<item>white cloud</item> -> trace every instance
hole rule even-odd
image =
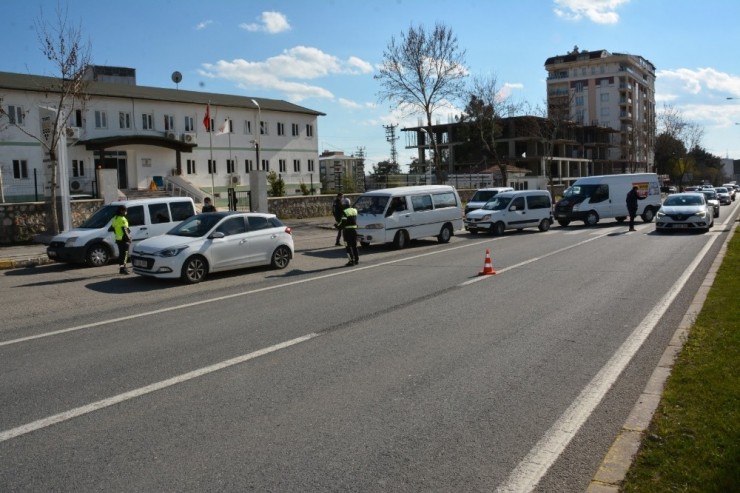
[[[196,25],[195,30],[202,30],[213,24],[213,20],[206,20],[201,22]]]
[[[696,95],[704,91],[713,91],[725,96],[740,97],[740,76],[730,74],[718,71],[712,68],[705,68],[693,69],[682,68],[670,70],[661,70],[656,73],[656,84],[673,88],[677,87],[688,93]]]
[[[239,27],[251,32],[266,32],[272,34],[274,34],[290,30],[291,28],[286,16],[280,12],[266,11],[261,14],[258,18],[258,22],[249,24],[245,23],[240,24]]]
[[[345,61],[315,48],[300,46],[286,50],[281,54],[260,62],[252,62],[241,59],[230,61],[221,60],[213,64],[203,64],[203,69],[199,71],[201,75],[211,78],[217,78],[234,81],[247,90],[262,88],[283,92],[289,100],[297,102],[310,97],[334,99],[334,95],[326,89],[300,81],[311,80],[334,75],[358,75],[371,71],[371,65],[354,56]]]
[[[358,109],[364,107],[359,103],[343,98],[339,98],[338,101],[342,106],[347,108],[354,109]]]
[[[584,17],[593,22],[599,24],[615,24],[619,22],[619,14],[615,11],[621,6],[631,0],[555,0],[556,7],[554,9],[556,15],[567,20],[579,21]]]

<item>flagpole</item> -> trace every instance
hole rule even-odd
[[[212,186],[211,187],[211,194],[214,205],[216,204],[215,190],[214,179],[214,172],[215,164],[213,160],[212,135],[213,134],[210,121],[210,101],[209,99],[207,112],[208,116],[208,128],[209,136],[210,158],[210,170]]]

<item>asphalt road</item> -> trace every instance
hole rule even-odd
[[[295,229],[297,256],[286,270],[255,269],[218,275],[198,286],[114,274],[115,266],[91,269],[52,265],[0,273],[3,318],[0,335],[0,490],[5,491],[493,491],[584,491],[645,384],[738,214],[733,202],[710,234],[655,235],[653,224],[638,224],[638,232],[625,234],[626,227],[609,221],[591,228],[576,226],[493,236],[459,233],[447,246],[420,240],[403,252],[377,246],[361,249],[361,265],[349,269],[331,231],[308,227]],[[478,276],[489,248],[497,275]]]

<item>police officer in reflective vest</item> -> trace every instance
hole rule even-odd
[[[359,261],[359,257],[357,243],[357,219],[358,211],[351,206],[348,197],[342,200],[342,217],[334,226],[342,231],[345,243],[345,247],[349,260],[346,266],[358,265]]]
[[[126,216],[127,212],[126,206],[121,205],[112,220],[111,227],[115,236],[115,240],[119,253],[119,270],[120,274],[129,274],[126,264],[128,260],[128,252],[131,241],[130,235],[129,224]]]

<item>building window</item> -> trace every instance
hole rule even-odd
[[[13,179],[28,179],[28,169],[26,160],[12,160],[13,170]]]
[[[154,129],[153,124],[153,114],[143,113],[142,116],[142,129],[145,130],[152,130]]]
[[[306,134],[307,138],[312,138],[313,136],[313,125],[309,124],[306,124]]]
[[[583,82],[576,82],[574,86],[575,92],[583,92],[583,88],[584,86]]]
[[[313,172],[315,171],[314,166],[314,160],[308,160],[307,162],[308,172]]]
[[[191,132],[195,131],[194,122],[194,121],[193,117],[189,116],[185,116],[184,119],[184,131],[187,132]]]
[[[235,160],[231,159],[227,159],[226,161],[227,165],[227,173],[234,173],[235,171]]]
[[[267,122],[263,121],[260,121],[260,135],[268,135],[268,127]]]
[[[608,106],[603,106],[605,107],[601,107],[600,112],[600,116],[603,117],[609,117],[610,112]]]
[[[245,162],[245,172],[248,173],[252,171],[253,169],[253,161],[250,159],[246,159]]]
[[[216,167],[216,161],[214,160],[209,159],[208,162],[208,173],[211,174],[217,174]]]
[[[251,121],[249,120],[245,120],[244,123],[244,131],[245,135],[252,135],[252,128]]]
[[[285,134],[285,128],[284,123],[277,122],[277,135],[280,136],[284,136]]]
[[[188,159],[187,161],[186,159],[186,173],[189,174],[196,174],[196,161],[192,159]]]
[[[292,129],[292,136],[297,137],[295,136],[299,136],[299,125],[294,123],[291,125]]]
[[[285,159],[279,159],[279,172],[281,173],[285,173],[287,170],[287,163]]]
[[[85,175],[84,166],[84,161],[82,160],[72,160],[72,173],[73,177],[81,177]]]
[[[300,160],[296,159],[294,159],[293,162],[293,166],[294,172],[298,173],[301,171]]]
[[[575,98],[575,102],[576,106],[582,106],[584,103],[584,97],[582,96],[576,96]]]
[[[174,116],[170,115],[164,115],[164,130],[167,131],[173,131],[175,130],[174,121]]]
[[[608,102],[609,100],[609,93],[602,93],[600,96],[600,101],[603,102]]]
[[[95,128],[100,128],[104,129],[107,128],[107,113],[103,111],[97,110],[95,112]]]
[[[126,112],[119,112],[119,128],[122,129],[130,129],[131,127],[131,117],[130,113]]]
[[[13,105],[8,105],[8,111],[9,123],[14,124],[20,126],[24,126],[25,114],[22,107]]]
[[[72,116],[72,126],[80,128],[84,125],[83,124],[82,110],[78,109],[76,110],[75,110]]]
[[[270,160],[264,159],[262,161],[262,170],[264,171],[268,171],[270,170],[270,166],[269,161]]]

